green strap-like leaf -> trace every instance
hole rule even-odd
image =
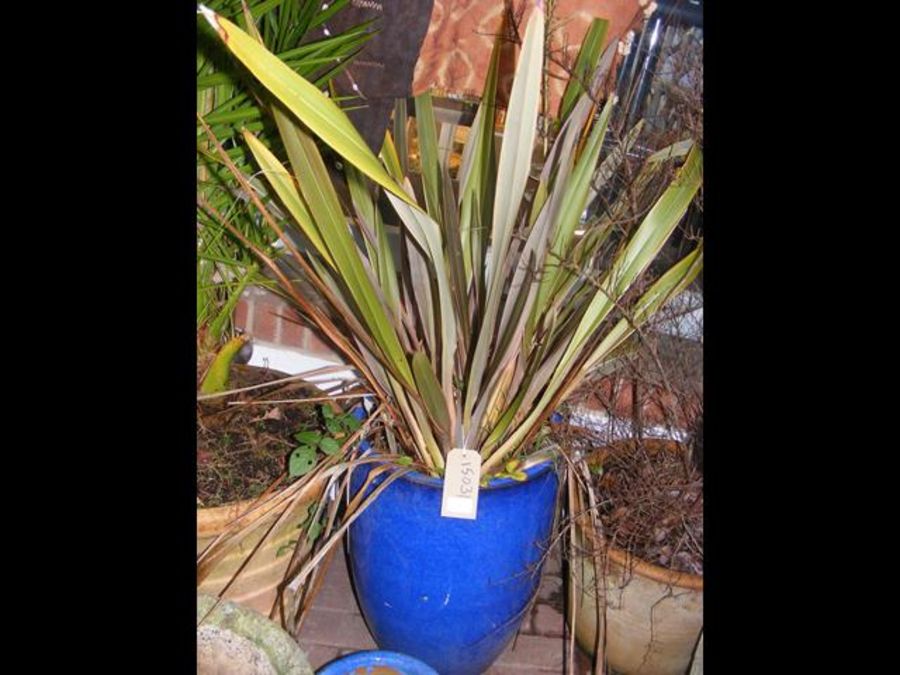
[[[227,388],[229,379],[229,372],[232,362],[248,339],[246,335],[238,335],[227,342],[218,352],[201,384],[201,393],[206,394],[215,393],[223,391]]]
[[[423,186],[426,200],[427,210],[432,219],[439,223],[443,222],[443,216],[441,202],[441,185],[437,135],[431,94],[425,93],[415,97],[416,123]]]
[[[670,185],[654,205],[626,246],[614,262],[610,271],[581,317],[578,326],[572,333],[564,353],[538,402],[530,408],[527,416],[484,463],[483,470],[496,465],[518,446],[537,422],[547,406],[560,392],[560,388],[572,369],[588,340],[614,307],[615,303],[659,253],[661,248],[684,214],[702,182],[702,155],[695,145]]]
[[[411,363],[415,380],[423,401],[429,414],[437,424],[440,431],[444,434],[448,433],[450,426],[450,420],[446,401],[427,355],[422,351],[418,351],[413,354]]]
[[[396,98],[395,103],[393,117],[393,140],[395,144],[399,163],[399,170],[400,176],[405,176],[408,172],[408,152],[407,129],[408,118],[407,109],[407,102],[405,98]],[[399,181],[403,179],[393,175]]]
[[[401,158],[398,156],[397,151],[389,132],[386,131],[385,137],[381,151],[379,155],[384,163],[389,173],[398,183],[402,185],[405,179],[406,175]]]
[[[259,141],[254,135],[245,131],[243,136],[265,177],[290,213],[294,218],[302,231],[330,266],[334,266],[333,261],[309,212],[294,184],[292,176],[264,144]]]
[[[543,59],[544,15],[542,8],[538,5],[532,13],[526,28],[521,54],[516,70],[504,127],[502,147],[500,153],[492,223],[491,246],[492,253],[488,270],[488,283],[491,293],[498,292],[502,281],[502,268],[531,167],[540,97]]]
[[[528,23],[511,93],[499,163],[494,201],[490,260],[486,270],[487,295],[475,349],[470,362],[463,409],[463,424],[467,432],[476,398],[481,394],[481,385],[496,324],[496,318],[501,300],[506,255],[531,166],[540,94],[543,57],[544,19],[543,9],[539,5],[532,13]]]
[[[594,18],[582,42],[571,77],[568,82],[560,104],[559,115],[559,120],[565,120],[571,111],[579,97],[585,91],[582,83],[588,83],[598,63],[603,45],[605,41],[610,21],[600,18]]]
[[[601,361],[623,344],[633,332],[651,317],[667,302],[676,296],[692,283],[702,269],[703,261],[702,244],[674,265],[652,285],[650,289],[635,303],[629,319],[621,319],[589,356],[581,370],[583,375],[596,368]],[[569,389],[574,389],[578,382],[573,382]]]
[[[561,381],[573,359],[579,352],[587,338],[592,334],[613,308],[616,300],[625,292],[656,256],[686,211],[701,182],[701,162],[699,150],[695,148],[670,185],[656,202],[613,265],[607,277],[602,283],[585,312],[551,381],[551,385]]]
[[[452,377],[458,332],[449,274],[444,258],[440,228],[429,216],[420,210],[412,208],[391,195],[387,195],[405,226],[415,239],[419,246],[428,256],[437,281],[439,309],[436,316],[440,323],[441,351],[441,363],[440,367],[442,388],[448,397],[452,396]]]
[[[293,159],[299,185],[310,213],[333,260],[339,277],[347,287],[374,339],[382,351],[387,365],[405,385],[412,387],[413,381],[408,362],[384,303],[365,267],[357,244],[351,233],[330,177],[314,141],[296,126],[294,130],[298,141],[298,152]]]
[[[540,283],[535,306],[539,312],[549,306],[549,294],[555,289],[561,266],[567,261],[567,256],[572,238],[586,204],[592,175],[597,164],[615,99],[610,98],[605,105],[599,119],[594,125],[586,146],[564,186],[554,186],[555,190],[564,190],[561,206],[556,221],[553,242],[543,267],[544,273]]]
[[[200,4],[200,11],[229,49],[272,94],[318,136],[343,157],[372,179],[407,202],[414,203],[396,182],[390,177],[344,112],[331,100],[305,79],[292,71],[288,66],[234,24]]]

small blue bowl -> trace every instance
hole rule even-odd
[[[355,675],[356,669],[362,668],[368,673],[372,667],[387,667],[392,668],[403,675],[438,675],[437,671],[421,661],[405,654],[388,651],[371,650],[353,653],[338,659],[322,667],[315,675]]]

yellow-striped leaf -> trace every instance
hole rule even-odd
[[[349,162],[376,182],[406,201],[414,203],[384,168],[372,152],[347,116],[335,103],[312,84],[293,71],[281,60],[233,23],[200,4],[200,11],[229,49],[276,98],[314,133]]]

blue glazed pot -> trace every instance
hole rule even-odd
[[[524,483],[508,479],[496,480],[480,491],[476,521],[440,517],[442,481],[413,472],[394,481],[350,527],[349,546],[350,566],[362,613],[380,648],[413,655],[435,668],[442,675],[483,674],[514,637],[537,590],[554,519],[558,480],[554,464],[547,462],[526,470],[528,478]],[[355,493],[365,480],[367,469],[354,470],[351,487]]]
[[[356,668],[363,669],[363,673],[380,666],[392,668],[402,675],[439,675],[431,667],[416,659],[407,655],[388,651],[377,651],[373,650],[353,653],[338,659],[326,665],[317,671],[316,675],[355,675]]]

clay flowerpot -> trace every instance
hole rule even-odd
[[[703,628],[703,576],[670,570],[640,559],[619,548],[611,547],[606,551],[606,656],[610,667],[623,675],[686,675]],[[595,584],[595,560],[587,553],[579,557],[570,564],[570,583],[574,585],[576,597],[575,626],[574,631],[579,645],[590,654],[594,654],[597,636],[598,614],[598,594],[602,593],[603,583]],[[576,522],[574,533],[578,549],[582,551],[601,551],[602,546],[587,517]],[[602,569],[604,561],[598,553],[597,568]],[[571,607],[568,620],[572,626]]]
[[[688,668],[703,625],[703,581],[701,576],[674,572],[628,556],[623,550],[613,548],[608,551],[609,567],[607,578],[607,639],[606,650],[609,666],[626,675],[684,675]],[[579,645],[593,655],[597,629],[597,599],[594,584],[594,568],[590,557],[581,557],[573,564],[572,581],[580,589],[575,627],[575,632]],[[588,530],[580,529],[579,535],[583,537]]]
[[[275,603],[279,586],[285,577],[293,548],[292,542],[298,538],[297,524],[304,518],[310,499],[294,504],[289,515],[262,545],[226,593],[228,599],[268,616]],[[249,534],[222,559],[198,587],[198,592],[218,595],[282,511],[281,506],[265,516],[262,523]],[[233,521],[252,507],[254,500],[246,500],[217,507],[197,510],[197,551],[198,555]]]
[[[304,520],[308,506],[319,498],[325,482],[319,481],[304,499],[294,502],[284,520],[267,538],[225,593],[225,598],[268,616],[275,605],[279,586],[284,580],[299,531],[297,527]],[[244,517],[254,507],[255,499],[229,502],[221,506],[197,509],[197,556],[238,518],[243,518],[245,523],[263,513],[260,523],[236,545],[213,567],[197,588],[199,593],[218,595],[285,509],[284,505],[266,506],[258,513]],[[311,396],[321,391],[312,383],[299,382],[300,386]],[[270,371],[277,377],[289,377],[286,373]],[[255,367],[243,366],[243,370],[264,370]],[[337,411],[341,410],[335,404],[331,405]]]

